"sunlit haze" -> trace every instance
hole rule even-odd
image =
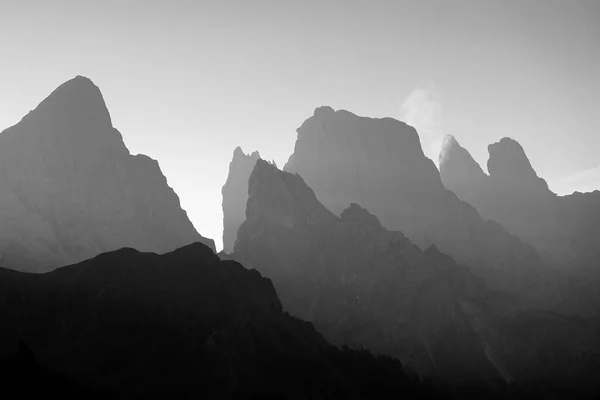
[[[538,175],[546,179],[551,189],[559,194],[600,189],[600,131],[597,120],[600,113],[600,1],[361,1],[238,1],[0,1],[0,131],[16,123],[59,85],[79,74],[90,78],[102,91],[114,125],[122,134],[129,151],[155,157],[197,230],[221,247],[222,227],[221,193],[234,148],[240,145],[246,153],[258,150],[262,157],[283,166],[294,149],[297,128],[322,104],[370,117],[396,117],[418,128],[426,155],[436,161],[443,135],[452,133],[486,171],[487,145],[509,135],[522,145]]]

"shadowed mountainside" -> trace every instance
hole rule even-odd
[[[0,307],[3,317],[1,329],[5,355],[14,352],[18,340],[28,344],[41,365],[79,384],[117,394],[193,396],[202,395],[212,398],[230,398],[238,395],[305,396],[341,397],[359,398],[359,386],[368,382],[351,382],[329,354],[337,352],[308,324],[285,314],[270,281],[232,261],[222,261],[206,246],[196,243],[166,254],[142,253],[127,248],[103,254],[82,263],[61,268],[47,274],[28,274],[7,270],[0,270]],[[403,370],[398,363],[397,378],[402,382]]]
[[[140,252],[127,248],[100,255],[90,260],[42,274],[32,274],[0,269],[0,371],[3,393],[11,392],[26,396],[56,395],[64,398],[196,398],[221,399],[235,398],[340,399],[403,398],[519,398],[530,396],[549,398],[591,398],[588,393],[556,379],[507,385],[499,382],[495,388],[448,385],[434,379],[420,380],[397,360],[365,352],[330,346],[309,324],[284,313],[271,281],[233,261],[221,261],[206,245],[195,243],[164,255]],[[579,367],[592,362],[581,357]]]
[[[100,91],[89,79],[79,76],[60,86],[17,124],[0,133],[0,267],[33,272],[44,272],[62,265],[81,261],[107,251],[130,247],[143,251],[166,252],[191,243],[200,241],[214,248],[214,243],[198,234],[180,206],[179,198],[169,186],[156,161],[144,155],[131,155],[125,145],[120,132],[114,127]]]
[[[222,261],[206,246],[196,243],[166,254],[143,253],[127,248],[103,254],[79,264],[64,267],[45,274],[32,274],[0,269],[0,374],[9,381],[3,382],[3,390],[14,388],[22,394],[54,394],[69,398],[91,397],[100,398],[291,398],[343,398],[352,399],[394,397],[410,398],[459,394],[458,398],[464,398],[465,391],[442,386],[431,381],[424,383],[414,379],[414,373],[407,373],[399,361],[384,357],[375,357],[368,352],[336,348],[327,343],[311,324],[285,314],[271,282],[256,271],[246,269],[234,261]],[[492,394],[482,389],[474,395]]]

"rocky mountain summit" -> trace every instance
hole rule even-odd
[[[387,229],[400,231],[423,250],[434,244],[441,251],[451,256],[460,263],[468,264],[478,276],[484,277],[489,284],[501,289],[530,291],[529,284],[539,278],[541,260],[535,249],[509,234],[498,223],[484,220],[472,206],[461,201],[450,191],[443,187],[439,173],[432,161],[424,157],[416,129],[391,118],[376,119],[359,117],[344,110],[335,111],[329,107],[321,107],[299,128],[295,149],[283,170],[299,174],[314,191],[319,202],[337,216],[352,202],[370,210]],[[229,190],[223,193],[223,203],[230,205],[237,204],[235,210],[231,205],[224,209],[225,220],[238,218],[245,210],[242,200],[246,198],[240,185],[239,193]],[[241,177],[249,176],[249,167],[254,161],[246,164],[233,161],[230,167],[230,176]],[[235,237],[235,223],[232,227],[224,226],[224,237]],[[236,196],[239,200],[232,199],[227,196]],[[229,238],[227,243],[235,242]]]
[[[180,206],[179,198],[169,186],[156,161],[144,155],[131,155],[124,143],[120,132],[113,127],[110,116],[101,93],[91,80],[78,76],[60,86],[17,124],[0,133],[0,267],[32,272],[48,271],[62,265],[78,262],[104,252],[128,246],[143,251],[166,252],[191,243],[200,241],[214,248],[214,242],[199,235]]]
[[[249,179],[246,219],[239,228],[237,241],[232,258],[272,279],[284,309],[297,317],[308,321],[333,344],[361,348],[396,357],[423,376],[434,376],[455,384],[470,385],[558,378],[564,381],[576,381],[585,386],[590,384],[587,363],[574,373],[566,367],[577,354],[598,354],[597,331],[575,318],[565,317],[523,305],[521,297],[509,293],[490,291],[482,280],[432,245],[423,251],[400,232],[385,229],[376,216],[357,204],[350,204],[337,216],[321,204],[314,192],[299,175],[281,171],[259,159]],[[557,362],[542,364],[549,351]]]
[[[521,145],[513,139],[505,138],[488,146],[489,157],[488,164],[489,175],[484,173],[468,152],[452,137],[448,137],[445,141],[440,158],[440,169],[443,182],[446,187],[456,193],[458,197],[472,204],[486,218],[492,219],[500,223],[508,230],[534,246],[544,257],[547,263],[570,269],[598,270],[600,259],[600,192],[559,196],[552,192],[544,179],[538,177]]]
[[[484,217],[473,207],[442,186],[440,174],[431,161],[422,154],[418,135],[412,127],[391,118],[375,119],[358,117],[346,111],[334,111],[328,107],[321,107],[299,128],[295,151],[285,167],[290,171],[300,169],[299,174],[313,190],[307,175],[319,189],[313,189],[317,199],[326,209],[338,216],[352,203],[368,209],[386,229],[401,232],[423,251],[433,244],[443,253],[449,255],[460,264],[467,265],[473,274],[483,279],[489,289],[520,294],[522,303],[535,308],[593,317],[600,311],[600,289],[591,281],[587,282],[553,265],[544,265],[538,251],[513,233],[509,233],[495,220]],[[245,218],[247,195],[243,180],[250,176],[252,165],[256,163],[254,158],[249,162],[231,161],[230,174],[239,184],[237,190],[229,189],[223,192],[224,221],[236,219],[236,225],[224,227],[224,237],[232,238],[228,243],[235,243],[237,223]],[[487,176],[465,150],[457,146],[456,139],[448,136],[444,147],[453,149],[443,161],[442,177],[448,181],[447,167],[451,165],[454,170],[463,171],[465,186],[473,186],[475,182],[486,182]],[[569,225],[590,232],[594,231],[594,224],[586,221],[581,211],[592,205],[589,196],[581,198],[580,214],[574,215]],[[498,163],[495,169],[501,171],[524,164],[517,161],[519,149],[512,145],[515,162]],[[593,239],[580,244],[581,251],[573,250],[572,254],[590,254],[594,252]],[[539,185],[546,185],[531,171],[528,178]],[[593,265],[592,257],[587,257],[588,265]]]

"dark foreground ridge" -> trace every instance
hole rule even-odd
[[[315,331],[312,325],[284,313],[271,282],[254,270],[248,270],[233,261],[222,261],[205,245],[195,243],[164,255],[140,252],[127,248],[100,255],[90,260],[40,275],[0,270],[0,315],[4,316],[0,330],[2,340],[0,372],[5,380],[2,390],[18,389],[24,395],[56,394],[68,398],[198,398],[378,398],[452,395],[449,397],[466,398],[468,390],[440,386],[432,381],[420,382],[395,359],[384,357],[376,357],[365,351],[341,350],[330,345]],[[494,393],[480,389],[473,397],[499,395],[516,397],[526,388],[506,386]]]

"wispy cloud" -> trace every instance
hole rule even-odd
[[[414,89],[405,99],[400,108],[400,119],[417,129],[425,155],[434,161],[437,167],[439,153],[441,149],[443,138],[445,134],[443,127],[443,101],[433,81],[430,81]]]
[[[600,166],[596,167],[580,171],[579,171],[567,177],[558,180],[550,185],[553,191],[560,195],[570,194],[576,191],[583,192],[591,192],[596,190],[600,190]]]

